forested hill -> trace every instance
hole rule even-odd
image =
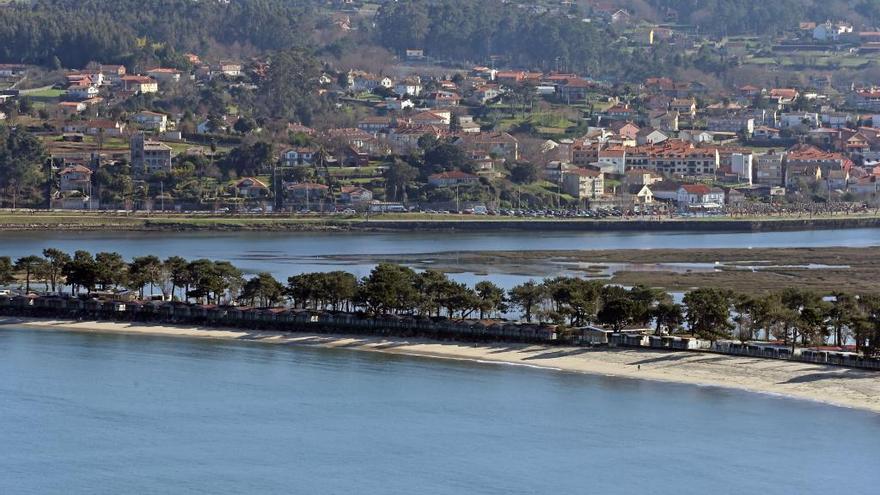
[[[37,0],[14,4],[0,9],[0,61],[81,67],[93,59],[108,63],[130,61],[145,49],[161,51],[166,57],[175,52],[193,51],[202,52],[214,46],[241,44],[263,50],[273,50],[302,43],[314,29],[313,0],[252,0],[231,2],[180,0]]]
[[[703,32],[721,35],[732,34],[773,34],[796,27],[799,22],[821,22],[827,20],[847,20],[863,26],[875,26],[880,24],[880,0],[623,0],[619,3],[637,14],[662,19],[669,13],[675,13],[680,22],[697,26]]]
[[[609,46],[609,39],[603,29],[595,24],[583,22],[581,16],[569,16],[558,13],[534,14],[527,9],[527,4],[506,3],[499,0],[484,0],[477,2],[466,0],[402,0],[384,3],[377,16],[378,39],[386,47],[399,53],[411,48],[422,48],[430,56],[440,59],[463,61],[481,61],[492,55],[502,56],[516,65],[546,68],[564,67],[568,70],[588,72],[614,60],[613,51]]]

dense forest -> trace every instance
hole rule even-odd
[[[103,0],[36,0],[29,2],[14,2],[0,9],[0,62],[24,62],[49,66],[80,67],[93,60],[130,64],[147,59],[176,67],[184,63],[180,52],[272,51],[312,43],[314,30],[322,25],[320,11],[323,3],[316,0],[253,0],[232,2],[179,0],[120,0],[110,3]],[[482,62],[496,55],[515,66],[594,73],[620,73],[641,66],[646,60],[635,60],[611,41],[619,38],[613,27],[596,22],[582,22],[589,12],[550,11],[537,15],[530,5],[492,0],[404,0],[383,3],[376,19],[374,41],[398,53],[411,48],[422,48],[432,57],[457,62]],[[880,0],[621,0],[620,4],[639,17],[659,21],[675,18],[712,35],[753,34],[772,35],[797,26],[798,22],[847,19],[867,28],[880,24]],[[325,40],[320,49],[332,54],[346,47],[345,39]]]
[[[251,0],[244,2],[197,2],[189,0],[116,0],[112,3],[104,0],[39,0],[29,3],[18,3],[0,10],[0,62],[19,62],[80,68],[94,59],[107,63],[132,63],[146,52],[157,55],[163,62],[174,62],[174,54],[191,50],[202,54],[217,45],[251,47],[258,50],[273,50],[298,45],[309,38],[302,33],[311,33],[314,27],[313,2],[306,0]]]
[[[880,22],[880,1],[873,0],[673,0],[639,0],[630,4],[642,4],[646,3],[655,9],[655,13],[660,15],[674,13],[680,22],[698,26],[702,32],[720,35],[747,34],[770,35],[789,29],[796,28],[799,22],[807,21],[820,22],[826,20],[848,20],[866,26],[873,26]]]
[[[551,13],[535,15],[526,9],[494,0],[475,2],[464,0],[441,0],[433,2],[414,0],[385,3],[379,12],[377,20],[378,38],[385,47],[400,53],[407,49],[421,48],[431,57],[456,61],[482,61],[491,56],[502,56],[514,65],[541,68],[564,68],[572,71],[593,72],[601,65],[613,63],[615,51],[608,46],[608,33],[595,24],[582,22],[581,18]]]

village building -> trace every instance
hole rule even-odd
[[[120,78],[123,90],[135,94],[139,94],[158,93],[158,84],[156,80],[150,77],[137,75],[128,75]]]
[[[159,132],[165,132],[168,128],[168,119],[167,115],[155,112],[147,111],[143,111],[135,114],[131,118],[141,129]]]
[[[152,78],[161,83],[175,83],[180,81],[181,77],[181,71],[169,68],[155,68],[147,71],[147,75]]]
[[[754,182],[759,185],[780,186],[784,184],[784,167],[783,163],[784,155],[780,153],[776,153],[771,150],[770,152],[763,154],[756,155],[753,160],[754,176]]]
[[[78,191],[85,193],[90,191],[92,172],[89,168],[82,165],[69,165],[58,172],[59,186],[59,190],[63,192]]]
[[[253,177],[245,177],[235,183],[234,188],[237,197],[248,198],[264,198],[270,195],[269,187],[261,181]]]
[[[725,192],[721,188],[713,187],[703,184],[683,184],[677,189],[676,204],[682,209],[709,209],[720,208],[724,206],[725,196]]]
[[[281,154],[280,160],[283,166],[307,166],[314,165],[317,159],[318,153],[317,149],[309,147],[297,147],[284,150]]]
[[[584,168],[577,168],[565,171],[562,175],[562,190],[567,194],[579,200],[586,199],[596,199],[604,195],[604,174],[600,171]]]
[[[474,184],[479,182],[479,177],[475,175],[459,171],[452,171],[433,174],[428,177],[428,184],[437,187],[444,187],[464,185]]]
[[[342,186],[340,194],[340,199],[343,203],[355,206],[360,206],[368,204],[373,201],[373,193],[368,189],[358,186]]]
[[[161,172],[170,173],[172,169],[172,148],[158,141],[147,140],[143,133],[137,133],[131,137],[130,146],[130,153],[132,169],[135,176],[140,177],[148,176]]]

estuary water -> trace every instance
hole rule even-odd
[[[430,261],[432,253],[479,251],[596,250],[615,249],[810,247],[844,246],[859,247],[880,245],[880,229],[841,229],[786,232],[580,232],[537,231],[533,232],[448,232],[366,233],[362,232],[336,233],[313,232],[289,233],[236,232],[232,233],[141,232],[125,233],[49,232],[0,232],[0,254],[15,257],[40,253],[45,247],[55,247],[71,252],[80,249],[91,251],[117,251],[128,259],[135,256],[154,255],[164,258],[175,255],[190,259],[204,258],[231,261],[248,273],[267,271],[282,280],[293,274],[312,271],[346,270],[363,277],[374,265],[370,260],[357,261],[357,255],[425,254],[425,260]],[[534,276],[528,273],[510,274],[491,273],[492,267],[486,267],[488,274],[460,273],[452,276],[460,281],[471,283],[488,278],[506,288]],[[337,261],[325,257],[344,254],[351,260]]]
[[[723,389],[639,381],[490,364],[248,343],[8,329],[0,329],[0,493],[9,494],[276,494],[704,494],[792,494],[823,493],[876,494],[880,481],[880,415],[818,404]]]

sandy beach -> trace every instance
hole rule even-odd
[[[880,374],[871,371],[784,361],[710,354],[627,349],[593,349],[574,347],[551,347],[521,344],[472,344],[375,337],[248,331],[187,326],[169,326],[87,321],[83,322],[51,320],[10,318],[0,320],[0,330],[16,328],[102,333],[121,333],[187,338],[235,340],[273,344],[302,345],[427,357],[503,363],[610,376],[732,388],[814,401],[880,413]]]

